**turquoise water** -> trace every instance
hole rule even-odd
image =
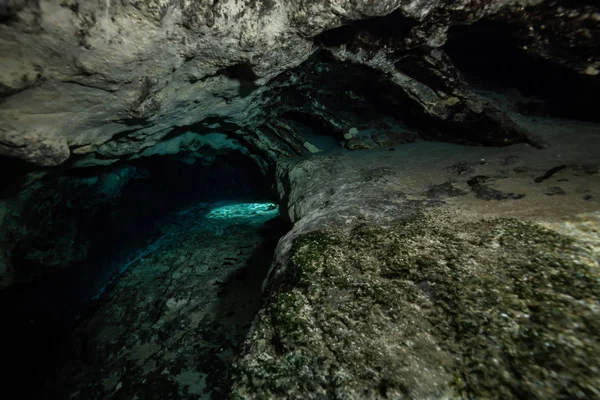
[[[258,216],[269,216],[273,218],[279,215],[279,213],[277,205],[273,203],[248,203],[228,204],[220,205],[223,203],[217,203],[217,206],[207,213],[206,218],[209,219],[247,219],[254,218]]]

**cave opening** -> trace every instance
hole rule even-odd
[[[350,21],[346,24],[339,27],[325,31],[315,38],[315,44],[318,46],[335,46],[346,45],[350,48],[377,50],[384,46],[394,49],[402,47],[406,37],[410,34],[411,30],[416,24],[415,20],[403,15],[401,12],[397,11],[384,16],[370,18],[354,21]]]
[[[527,51],[527,43],[517,27],[498,21],[483,20],[472,25],[456,26],[449,30],[448,39],[443,48],[451,58],[453,62],[475,89],[502,93],[512,98],[518,112],[526,115],[549,116],[559,118],[598,121],[596,94],[600,88],[598,81],[594,76],[579,73],[574,70],[546,60]]]
[[[159,373],[167,367],[184,371],[186,367],[205,372],[203,388],[189,388],[220,399],[225,394],[231,364],[261,303],[261,286],[271,262],[277,241],[290,227],[279,216],[274,197],[264,173],[252,159],[240,151],[226,151],[204,157],[185,154],[145,157],[108,167],[84,168],[50,173],[27,188],[19,203],[4,219],[2,240],[12,245],[6,256],[12,273],[13,284],[0,290],[0,305],[5,311],[1,340],[11,346],[5,357],[5,365],[11,365],[10,380],[26,398],[63,398],[76,388],[86,388],[76,395],[85,398],[100,389],[89,384],[101,368],[112,368],[115,377],[132,368],[157,368],[155,387],[169,385],[167,377]],[[175,328],[185,332],[185,338],[166,339]],[[147,350],[158,342],[162,350]],[[95,382],[104,390],[109,383]],[[133,390],[140,382],[127,385]],[[113,331],[118,332],[115,337],[105,334]],[[140,340],[143,347],[133,345]],[[126,348],[134,349],[123,355]]]

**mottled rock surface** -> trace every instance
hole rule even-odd
[[[573,131],[574,126],[550,129],[551,121],[533,123],[520,120],[550,143],[545,151],[518,144],[502,149],[467,148],[445,144],[417,143],[398,146],[393,151],[371,150],[351,154],[320,155],[282,163],[279,173],[280,193],[294,227],[280,242],[266,287],[266,300],[246,340],[244,354],[236,363],[233,398],[250,399],[521,398],[599,398],[598,343],[600,250],[598,204],[589,204],[580,194],[600,192],[598,173],[582,174],[583,165],[598,165],[599,130],[596,124],[567,139],[557,131]],[[562,196],[547,196],[557,180],[569,187]],[[539,183],[535,179],[556,167],[557,158],[566,166]]]
[[[240,371],[233,397],[241,399],[284,398],[288,399],[483,398],[598,398],[598,333],[600,284],[596,280],[600,268],[592,251],[574,240],[528,223],[504,219],[465,224],[438,216],[416,217],[387,229],[379,229],[369,225],[357,226],[349,233],[321,230],[295,237],[286,273],[271,282],[271,293],[247,339],[248,350],[238,367]]]
[[[470,0],[447,2],[414,0],[297,2],[240,0],[218,1],[101,1],[54,0],[41,2],[17,1],[3,4],[0,20],[0,120],[0,152],[42,166],[61,164],[73,154],[75,163],[102,165],[137,155],[149,147],[188,131],[204,133],[217,132],[231,134],[266,159],[308,152],[302,148],[287,148],[295,135],[284,130],[279,135],[259,127],[269,120],[268,104],[278,105],[279,97],[269,90],[275,77],[307,60],[323,42],[313,43],[320,33],[363,19],[390,15],[389,30],[378,28],[379,22],[350,29],[350,35],[341,35],[344,58],[384,71],[390,84],[411,101],[416,112],[436,121],[440,118],[465,127],[466,136],[474,134],[473,126],[485,127],[483,144],[496,134],[501,142],[508,133],[509,142],[523,140],[523,132],[513,132],[515,126],[464,88],[455,93],[437,87],[429,81],[437,75],[449,85],[458,76],[436,48],[444,44],[449,26],[470,23],[494,14],[511,21],[514,14],[520,31],[530,32],[528,23],[535,25],[532,48],[552,61],[568,59],[574,69],[592,75],[598,68],[594,53],[597,46],[597,6],[561,7],[560,2],[535,0],[486,2]],[[546,41],[546,35],[556,36],[556,30],[541,25],[548,14],[569,38],[569,44]],[[410,63],[427,72],[416,76],[405,72]],[[403,59],[399,70],[393,63]]]

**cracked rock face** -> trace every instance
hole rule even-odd
[[[586,129],[575,124],[550,140],[550,146],[542,151],[521,144],[500,148],[468,147],[445,143],[413,143],[395,147],[394,152],[384,149],[300,158],[282,161],[277,176],[282,208],[295,227],[280,240],[265,286],[264,301],[235,364],[231,398],[236,399],[543,399],[548,398],[597,399],[598,309],[600,288],[595,277],[598,272],[598,206],[589,202],[593,195],[581,196],[580,190],[600,191],[597,169],[598,127],[596,123],[585,140],[575,138]],[[552,132],[557,120],[533,123],[520,119],[536,132]],[[556,164],[564,156],[565,164]]]
[[[493,2],[469,0],[446,3],[432,0],[326,1],[184,0],[89,1],[65,0],[40,1],[13,0],[0,5],[0,121],[0,154],[17,157],[40,166],[59,165],[73,155],[85,165],[102,165],[133,156],[160,142],[175,129],[192,126],[203,132],[224,132],[238,135],[243,143],[268,159],[317,150],[300,137],[301,150],[288,150],[290,135],[284,132],[284,138],[257,128],[269,120],[264,107],[277,101],[270,90],[273,78],[307,60],[316,49],[314,38],[323,32],[360,20],[393,14],[399,18],[398,33],[370,40],[368,32],[360,35],[357,48],[344,50],[344,59],[382,71],[394,86],[413,100],[419,112],[434,120],[452,113],[451,122],[474,121],[476,126],[490,126],[490,134],[509,131],[510,140],[522,141],[524,136],[494,111],[480,113],[486,106],[464,89],[458,97],[452,93],[432,94],[428,77],[415,77],[399,72],[393,65],[399,53],[443,45],[449,25],[470,23],[491,14],[508,20],[513,15],[524,15],[518,22],[520,31],[529,32],[528,18],[537,23],[550,13],[562,30],[570,32],[570,45],[554,48],[546,38],[555,34],[541,27],[528,37],[533,51],[548,58],[569,59],[567,65],[592,76],[599,69],[593,52],[598,43],[597,6],[583,5],[571,10],[555,2],[505,0]],[[445,79],[455,73],[447,61],[442,68],[430,67]],[[383,46],[387,49],[373,59],[373,46]],[[331,50],[340,58],[340,47]],[[428,56],[416,56],[427,64]],[[456,103],[460,111],[449,110]]]

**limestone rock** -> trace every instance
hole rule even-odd
[[[273,78],[305,61],[313,53],[313,39],[321,33],[352,21],[395,13],[408,22],[409,31],[402,31],[400,48],[405,50],[442,45],[448,26],[458,23],[468,23],[508,7],[512,10],[526,4],[538,4],[540,0],[489,2],[463,0],[449,4],[431,0],[402,1],[398,0],[345,2],[225,1],[105,1],[52,0],[40,2],[13,1],[3,4],[0,26],[0,52],[4,55],[0,60],[0,120],[0,154],[21,158],[38,165],[56,165],[64,162],[71,153],[90,155],[87,165],[107,163],[92,155],[97,151],[105,160],[129,157],[156,143],[172,130],[199,124],[204,128],[214,125],[215,119],[238,128],[248,126],[253,138],[249,143],[263,151],[281,153],[278,137],[264,138],[265,134],[254,129],[266,119],[261,113],[263,105],[278,98],[262,95]]]
[[[600,226],[597,208],[566,187],[562,196],[546,196],[548,185],[560,177],[562,185],[581,185],[572,182],[598,149],[597,125],[593,125],[584,139],[554,137],[548,149],[540,150],[521,145],[493,149],[426,143],[400,145],[393,151],[378,150],[324,155],[282,162],[278,170],[278,189],[294,229],[281,239],[265,286],[266,300],[247,338],[242,356],[236,363],[232,393],[233,399],[380,399],[393,398],[434,399],[487,398],[599,398],[594,384],[598,379],[598,331],[600,287],[597,280],[600,243],[592,232]],[[568,165],[579,165],[566,169],[551,164],[560,154]],[[535,178],[557,169],[561,174],[538,183]],[[596,180],[587,180],[585,186],[595,194],[600,188]],[[527,125],[534,131],[550,129],[548,125]],[[565,153],[569,140],[580,143]],[[507,165],[516,171],[508,174]]]
[[[308,142],[304,142],[303,145],[310,153],[317,153],[320,151],[321,151],[318,147],[311,143],[307,141]]]
[[[599,265],[592,260],[593,255],[568,238],[533,225],[512,220],[496,220],[464,225],[438,218],[418,218],[389,229],[380,229],[367,225],[355,227],[348,235],[329,231],[317,231],[297,237],[292,248],[286,273],[271,283],[271,292],[247,340],[248,351],[238,364],[239,372],[233,391],[233,399],[298,399],[473,398],[487,397],[544,399],[564,394],[571,398],[595,398],[598,356],[597,333],[599,283],[594,279]]]
[[[359,132],[357,128],[353,127],[349,129],[348,132],[344,134],[344,138],[348,140],[349,140],[359,135]]]
[[[515,9],[505,9],[493,18],[516,27],[517,35],[522,42],[522,48],[526,51],[555,63],[589,76],[596,76],[600,67],[599,39],[600,35],[600,9],[595,2],[582,2],[546,1],[525,9],[523,13]]]

